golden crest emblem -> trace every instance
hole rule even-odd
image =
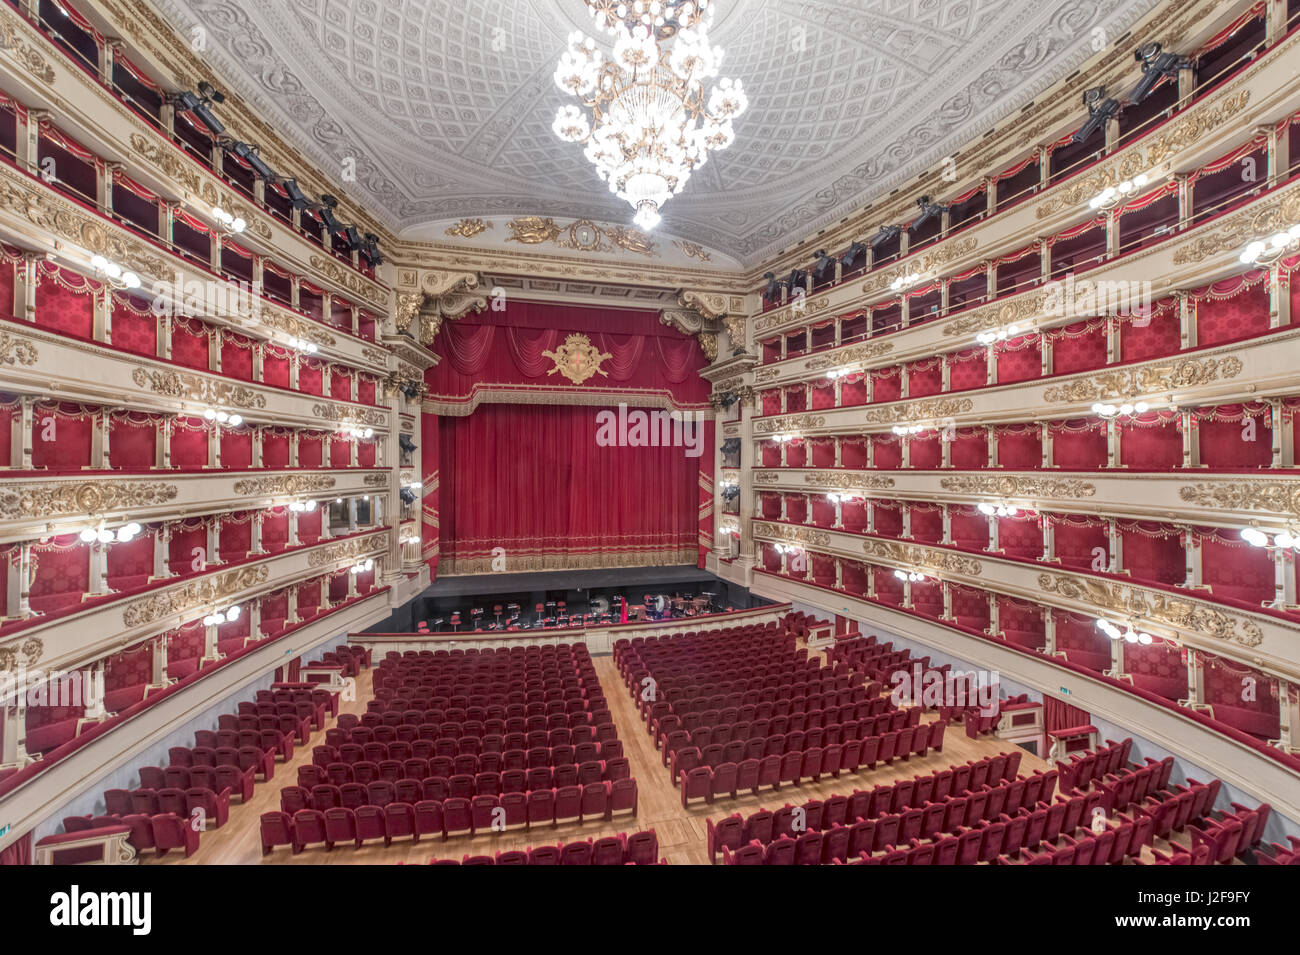
[[[612,357],[610,353],[603,353],[593,346],[587,336],[575,333],[568,336],[563,344],[554,351],[543,351],[542,354],[555,362],[555,366],[547,372],[550,376],[558,372],[576,384],[581,384],[596,374],[608,377],[607,373],[600,367],[603,362]]]

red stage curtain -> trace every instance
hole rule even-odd
[[[440,422],[440,549],[447,558],[462,561],[489,558],[494,547],[505,547],[507,568],[535,566],[548,554],[569,567],[646,563],[695,563],[698,547],[698,489],[700,462],[683,447],[602,447],[597,441],[600,424],[595,409],[586,407],[488,405],[463,418],[448,418]],[[493,449],[508,449],[517,466],[503,469]],[[700,443],[701,453],[714,453]]]
[[[125,293],[113,293],[112,306],[111,343],[116,347],[138,355],[157,357],[157,316],[152,312],[150,300],[126,295]]]
[[[172,343],[171,358],[173,362],[189,368],[206,371],[210,369],[209,340],[210,330],[201,320],[175,317],[172,324]]]

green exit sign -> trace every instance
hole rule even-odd
[[[1060,693],[1066,695],[1070,695],[1071,691],[1066,687],[1063,686],[1059,688]]]

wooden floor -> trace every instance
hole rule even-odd
[[[707,864],[706,820],[740,812],[743,816],[760,808],[773,809],[917,775],[935,772],[949,766],[1011,749],[1012,745],[990,737],[972,741],[956,726],[945,735],[943,752],[856,774],[844,774],[815,783],[685,809],[652,742],[610,655],[592,658],[639,791],[638,815],[612,824],[570,824],[543,830],[520,830],[498,834],[395,842],[392,846],[368,845],[359,850],[343,845],[328,852],[322,847],[308,848],[295,857],[286,846],[263,858],[260,847],[259,818],[262,812],[278,810],[280,788],[296,784],[298,766],[311,763],[312,747],[324,741],[324,731],[313,734],[310,745],[297,747],[292,762],[277,763],[275,777],[269,784],[259,782],[248,805],[233,803],[227,825],[203,834],[199,850],[187,860],[175,849],[161,860],[146,853],[148,864],[367,864],[426,863],[432,858],[459,859],[467,854],[492,854],[501,851],[654,828],[658,836],[661,856],[671,864]],[[372,694],[372,671],[363,670],[357,682],[357,701],[340,704],[340,712],[363,713]],[[1025,751],[1020,772],[1048,767],[1043,761]]]

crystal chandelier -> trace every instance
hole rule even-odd
[[[712,20],[712,0],[585,0],[598,28],[614,38],[612,59],[604,58],[593,39],[579,31],[572,34],[553,77],[561,90],[576,97],[591,115],[575,104],[560,107],[552,129],[562,140],[586,144],[585,154],[609,189],[636,209],[634,220],[642,229],[651,230],[660,220],[659,210],[674,195],[682,191],[692,171],[705,163],[709,151],[724,149],[735,139],[731,121],[745,110],[747,102],[740,80],[720,79],[707,92],[703,82],[717,76],[723,50],[710,45],[706,32]]]

